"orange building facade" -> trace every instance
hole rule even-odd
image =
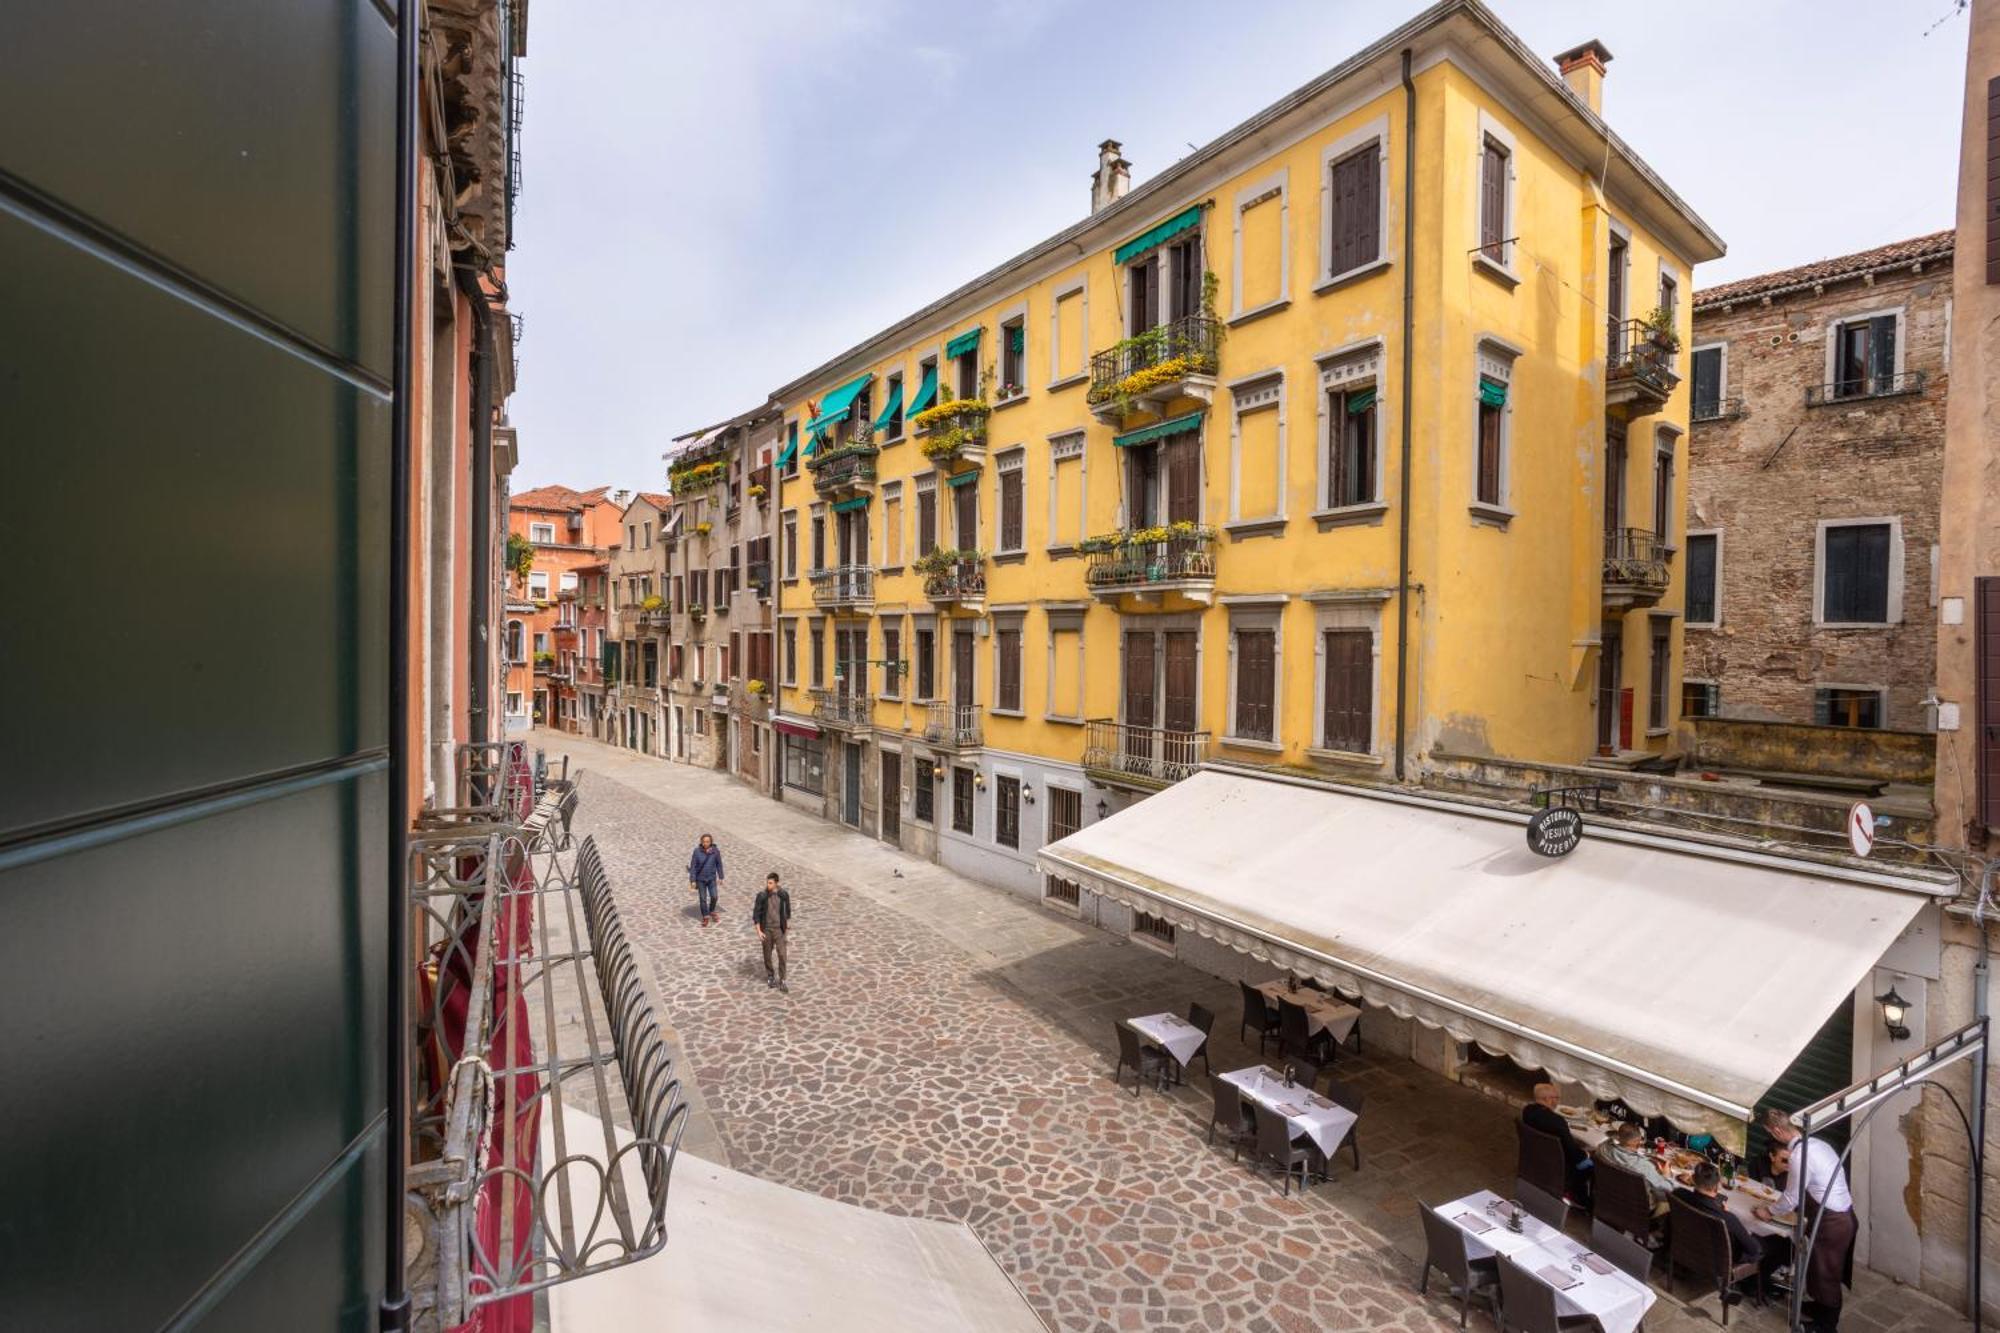
[[[502,646],[506,667],[504,706],[507,734],[522,734],[533,724],[584,733],[596,703],[602,703],[604,614],[603,582],[609,549],[616,544],[623,492],[616,498],[607,486],[581,491],[554,484],[523,492],[509,500],[507,590]],[[586,705],[595,684],[595,703]]]

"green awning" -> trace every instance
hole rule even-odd
[[[1149,443],[1170,436],[1199,429],[1203,413],[1196,412],[1113,437],[1113,445],[1120,448]]]
[[[863,495],[836,502],[831,507],[832,511],[838,513],[848,512],[864,508],[869,504],[872,497]]]
[[[1121,265],[1157,247],[1173,237],[1198,225],[1201,217],[1202,206],[1198,204],[1119,246],[1114,252],[1114,262]]]
[[[913,416],[934,405],[938,383],[937,369],[934,365],[925,369],[924,375],[916,395],[907,406],[907,414]]]
[[[980,475],[979,471],[973,470],[946,477],[945,484],[949,487],[958,487],[971,484],[977,481]]]
[[[798,450],[799,443],[797,433],[792,433],[785,448],[774,465],[776,471],[781,472],[790,466]]]
[[[1483,406],[1505,407],[1507,399],[1507,385],[1489,378],[1482,376],[1479,385],[1479,401]]]
[[[1376,400],[1376,391],[1372,388],[1349,393],[1346,400],[1346,412],[1351,415],[1358,415],[1372,408]]]
[[[891,422],[895,419],[902,409],[902,386],[900,380],[894,387],[887,405],[874,424],[875,430],[886,433]]]
[[[807,430],[818,432],[844,419],[851,410],[855,400],[864,388],[872,382],[873,374],[863,375],[831,392],[822,401],[819,416],[808,423]]]
[[[951,340],[946,346],[944,355],[948,359],[954,359],[967,353],[976,350],[980,343],[984,327],[973,329]]]

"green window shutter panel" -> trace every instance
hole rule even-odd
[[[1482,376],[1479,385],[1479,401],[1483,406],[1504,407],[1507,401],[1508,389],[1506,384]]]
[[[1154,227],[1121,245],[1114,252],[1114,262],[1121,265],[1148,252],[1176,236],[1198,225],[1201,217],[1202,205],[1195,205],[1182,213]]]
[[[923,411],[934,405],[937,389],[937,371],[935,366],[927,367],[916,395],[910,403],[907,409],[908,414],[914,415]]]
[[[1376,390],[1368,389],[1349,394],[1347,401],[1347,413],[1351,415],[1358,415],[1367,411],[1375,405],[1376,397]]]
[[[1170,436],[1199,429],[1202,413],[1196,412],[1113,437],[1113,445],[1120,448],[1149,443]]]
[[[951,340],[945,348],[946,359],[954,359],[967,353],[976,350],[980,343],[984,328],[975,328]]]
[[[1008,345],[1009,351],[1018,355],[1024,351],[1025,343],[1025,329],[1019,325],[1014,325],[1007,329]]]
[[[886,432],[889,424],[902,409],[902,385],[898,383],[891,394],[889,402],[874,424],[876,430]]]
[[[798,449],[798,440],[794,438],[788,442],[787,446],[778,459],[775,465],[776,470],[782,471],[790,465]]]
[[[872,373],[863,375],[833,391],[822,401],[820,415],[808,423],[808,430],[820,432],[845,418],[851,410],[856,399],[864,388],[871,382],[873,377]]]

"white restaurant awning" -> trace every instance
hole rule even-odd
[[[1207,770],[1041,850],[1043,870],[1283,968],[1632,1106],[1735,1143],[1758,1101],[1936,890],[1922,881],[1703,848],[1588,825],[1576,851],[1553,860],[1526,847],[1523,815],[1460,803]]]

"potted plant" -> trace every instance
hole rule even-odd
[[[1650,340],[1664,352],[1673,353],[1679,351],[1680,343],[1674,313],[1665,306],[1657,306],[1646,317],[1643,322]]]
[[[713,531],[713,524],[705,519],[696,523],[693,531],[700,536],[707,536]]]
[[[747,489],[750,497],[760,502],[766,500],[768,494],[766,486],[759,484],[753,484]]]
[[[765,681],[757,679],[752,679],[746,682],[746,690],[750,695],[762,697],[767,691],[768,687]]]
[[[699,604],[692,604],[686,609],[689,618],[697,622],[704,621],[706,614],[706,608]]]

